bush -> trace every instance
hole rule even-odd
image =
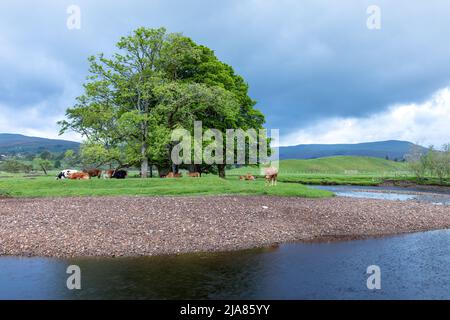
[[[436,150],[432,145],[426,153],[417,152],[417,150],[412,152],[409,156],[408,159],[410,169],[414,172],[415,175],[418,180],[424,180],[426,175],[433,178],[438,178],[440,183],[443,184],[446,178],[450,177],[450,145],[448,144],[443,146],[442,150]]]
[[[10,173],[16,173],[23,172],[27,173],[31,171],[32,170],[32,166],[28,165],[16,160],[8,160],[0,164],[0,171],[4,171]]]

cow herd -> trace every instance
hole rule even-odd
[[[272,186],[276,186],[277,184],[278,175],[278,171],[276,168],[270,167],[264,169],[264,173],[266,184],[267,185]],[[256,179],[257,178],[249,173],[246,173],[248,174],[238,177],[242,181],[255,181]]]
[[[64,179],[77,180],[88,180],[92,178],[117,179],[124,179],[128,176],[128,172],[125,170],[108,170],[92,169],[80,171],[75,170],[71,169],[67,169],[60,172],[57,176],[58,180]],[[277,184],[278,172],[277,168],[270,167],[264,169],[265,180],[267,185],[273,186]],[[164,175],[160,175],[160,178],[181,178],[183,175],[180,173],[169,172],[168,174]],[[257,178],[249,173],[239,177],[240,180],[255,181]],[[202,173],[196,172],[191,172],[193,173],[188,173],[188,177],[195,178],[200,178]]]
[[[88,180],[95,177],[99,178],[110,179],[112,178],[117,179],[125,179],[129,173],[125,170],[108,170],[92,169],[80,171],[72,169],[67,169],[60,172],[57,176],[57,180],[65,179],[76,180]]]

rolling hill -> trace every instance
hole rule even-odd
[[[299,172],[314,173],[330,173],[341,174],[364,173],[380,173],[401,171],[406,169],[406,163],[398,162],[372,157],[337,156],[335,157],[328,157],[316,159],[294,160],[285,160],[281,161],[280,166],[281,170],[286,174]]]
[[[328,157],[316,159],[312,159],[280,160],[280,176],[287,176],[299,174],[330,174],[353,175],[365,174],[380,175],[408,170],[406,163],[371,157],[339,156],[334,157]],[[259,175],[261,171],[257,168],[249,167],[243,167],[228,171],[232,175],[242,175],[248,172],[254,174]]]
[[[381,158],[385,158],[401,160],[415,148],[425,153],[426,148],[414,144],[410,142],[405,141],[389,140],[391,141],[386,141],[352,144],[321,144],[301,145],[285,147],[280,147],[280,159],[311,159],[335,156],[360,156]]]
[[[8,134],[0,133],[0,154],[4,154],[6,155],[10,154],[25,153],[38,153],[46,150],[52,152],[63,152],[69,149],[73,149],[75,150],[79,148],[80,144],[77,142],[62,140],[49,139],[36,137],[31,137],[18,134]]]

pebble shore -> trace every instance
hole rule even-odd
[[[424,203],[345,198],[309,199],[289,197],[247,196],[216,196],[212,197],[87,197],[26,199],[10,198],[0,199],[0,255],[18,256],[66,257],[95,256],[104,257],[137,256],[237,250],[268,246],[278,243],[301,241],[328,241],[357,239],[431,230],[450,228],[450,207]]]

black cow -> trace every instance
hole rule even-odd
[[[119,171],[115,171],[112,175],[112,178],[119,179],[125,179],[127,176],[128,175],[127,171],[123,170],[117,170]]]

